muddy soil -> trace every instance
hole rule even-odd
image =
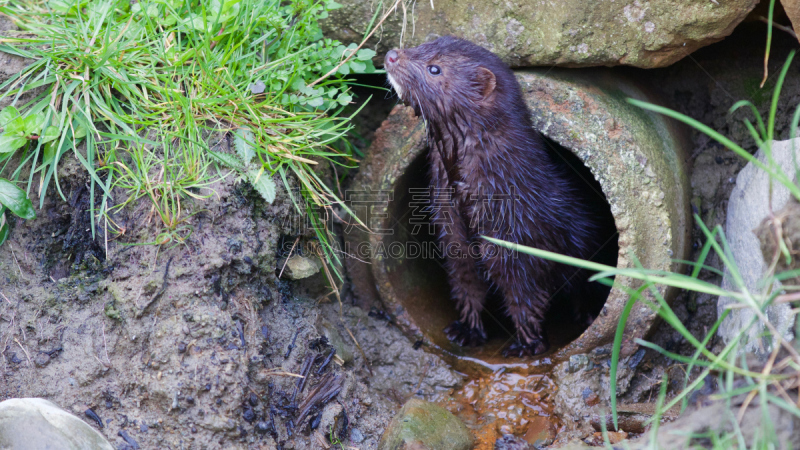
[[[375,449],[385,426],[410,395],[445,403],[455,388],[466,386],[477,391],[490,388],[450,369],[439,357],[414,346],[380,310],[366,311],[355,306],[345,283],[339,305],[321,273],[296,283],[277,278],[286,242],[309,242],[312,236],[291,226],[296,213],[286,191],[280,191],[273,205],[266,204],[247,186],[229,177],[213,186],[215,194],[210,200],[183,205],[193,214],[186,222],[193,232],[185,244],[156,246],[129,244],[154,241],[161,228],[145,203],[114,217],[126,233],[107,237],[99,226],[93,238],[88,212],[91,207],[86,176],[74,160],[60,166],[60,183],[66,202],[51,191],[34,221],[17,221],[8,241],[0,251],[0,397],[45,397],[96,425],[117,448],[251,448],[320,449],[337,440],[360,449]],[[731,38],[696,53],[667,69],[634,72],[661,88],[666,103],[752,148],[738,114],[729,117],[726,110],[739,99],[750,98],[764,112],[785,53],[797,43],[775,33],[767,90],[760,90],[763,25],[744,25]],[[709,227],[724,223],[726,202],[743,161],[698,133],[692,133],[693,205]],[[637,369],[623,400],[630,403],[650,402],[656,396],[663,371],[668,371],[673,389],[682,385],[681,371],[660,355],[641,349],[630,369]],[[584,396],[587,386],[574,379],[555,388],[575,392],[577,404],[556,406],[560,429],[570,424],[576,430],[569,437],[584,437],[596,396]],[[675,309],[693,333],[700,338],[716,319],[716,298],[686,294],[677,299]],[[361,116],[357,148],[362,149],[395,100],[379,90]],[[800,77],[789,78],[779,113],[778,138],[787,138],[789,110],[800,101]],[[669,350],[687,354],[692,349],[677,333],[662,325],[652,340]],[[594,355],[598,370],[607,370],[608,352],[603,348]],[[488,412],[479,408],[461,415],[474,422]],[[694,235],[698,249],[703,237],[696,226]],[[307,383],[299,383],[299,373],[309,374]],[[713,274],[703,273],[703,278],[719,282]],[[478,403],[489,409],[497,404],[487,401]],[[333,346],[341,359],[329,358]]]
[[[461,380],[436,357],[417,350],[386,321],[346,304],[343,313],[323,295],[313,297],[276,277],[278,241],[292,231],[293,206],[284,190],[272,205],[264,204],[248,185],[235,183],[232,176],[213,186],[215,194],[210,200],[185,207],[195,213],[186,223],[193,231],[185,244],[132,246],[128,244],[153,241],[160,228],[147,203],[113,217],[126,233],[106,238],[101,230],[92,238],[86,176],[74,159],[61,165],[59,182],[68,202],[49,195],[36,220],[17,222],[9,240],[0,250],[0,355],[0,399],[15,397],[45,397],[96,425],[117,448],[321,448],[332,429],[341,440],[365,448],[375,448],[382,431],[400,404],[415,391],[435,398]],[[346,363],[331,357],[332,343],[339,345],[339,354],[356,355]],[[298,376],[305,367],[310,376],[302,389],[298,389]],[[312,285],[325,286],[320,274]],[[347,329],[359,343],[363,352],[358,351]]]

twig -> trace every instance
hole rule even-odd
[[[426,365],[425,369],[421,375],[415,388],[411,393],[411,397],[414,397],[421,387],[422,383],[426,377],[429,371],[429,370],[433,365],[433,361],[431,360]]]
[[[269,371],[264,374],[267,375],[286,376],[299,378],[303,378],[303,376],[302,375],[289,372],[279,371]]]
[[[32,362],[30,356],[28,352],[17,339],[18,338],[14,338],[14,342],[18,343],[17,344],[22,350],[26,356],[27,360],[28,360],[29,366],[32,366]]]
[[[782,385],[777,381],[773,381],[772,384],[778,391],[780,395],[787,403],[788,404],[793,404],[794,402],[789,396],[788,394]]]
[[[11,244],[9,244],[9,247],[11,250],[12,255],[20,273],[20,277],[21,276],[23,275],[18,261],[15,253]]]
[[[345,329],[350,336],[352,340],[353,340],[362,356],[364,358],[365,364],[370,374],[370,376],[374,376],[374,375],[371,369],[370,363],[365,353],[357,340],[353,334],[347,326],[343,323]]]
[[[774,299],[773,304],[787,303],[796,301],[800,301],[800,292],[794,292],[796,293],[779,295]]]
[[[739,411],[737,415],[737,423],[741,424],[744,415],[750,403],[754,399],[758,392],[758,388],[755,388],[749,392]]]
[[[336,282],[331,273],[325,260],[324,255],[320,246],[316,246],[316,252],[321,261],[328,280],[331,286],[340,306],[340,315],[343,314],[343,305]]]
[[[766,364],[760,373],[765,376],[769,375],[773,367],[779,351],[781,346],[775,344],[773,350]],[[758,392],[758,389],[754,389],[749,392],[737,415],[737,422],[741,424],[744,415],[749,405],[755,396]]]
[[[287,257],[277,278],[281,278],[289,259],[291,258],[292,253],[300,239],[299,235],[293,244]]]
[[[789,34],[792,36],[797,39],[798,37],[796,33],[791,27],[783,25],[777,24],[773,22],[772,26]],[[757,19],[765,23],[769,24],[769,20],[766,17],[760,16]]]
[[[773,9],[775,0],[771,0],[770,3],[769,12],[767,22],[768,25],[767,30],[767,36],[766,49],[765,49],[763,65],[764,71],[764,75],[759,87],[763,88],[767,80],[768,76],[768,65],[771,46],[772,37],[772,33],[773,17],[774,9]]]
[[[103,335],[104,351],[109,368],[111,367],[111,364],[109,356],[107,350],[107,342],[105,332],[105,323],[103,323],[102,334]]]

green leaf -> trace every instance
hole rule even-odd
[[[190,14],[187,18],[181,21],[182,24],[197,31],[206,31],[206,27],[204,23],[203,17],[196,14]]]
[[[374,50],[366,48],[363,48],[357,52],[356,57],[357,60],[364,61],[370,60],[377,54]]]
[[[16,137],[21,137],[25,136],[25,121],[23,117],[19,117],[16,119],[11,121],[6,124],[4,134],[9,136],[12,135]]]
[[[76,141],[85,137],[87,133],[86,129],[83,125],[79,124],[74,121],[73,124],[75,128],[74,130],[73,139]]]
[[[177,23],[179,19],[176,15],[169,13],[171,14],[165,15],[167,16],[162,19],[161,18],[161,23],[166,29],[166,27],[170,27]],[[170,50],[174,50],[174,47],[171,47]]]
[[[307,86],[305,80],[302,78],[298,78],[293,82],[291,86],[293,90],[297,91],[301,91]]]
[[[209,10],[208,8],[209,18],[212,20],[216,20],[217,16],[221,14],[221,10],[223,9],[222,3],[218,0],[212,0],[210,3]]]
[[[0,226],[0,245],[1,245],[7,240],[9,233],[10,230],[9,225],[5,220],[0,220],[1,223],[2,221],[2,226]],[[4,216],[0,217],[0,218],[4,218]]]
[[[29,220],[35,218],[35,213],[31,202],[27,197],[24,191],[18,188],[17,186],[5,179],[0,179],[0,204],[10,209],[13,213],[22,218]]]
[[[221,3],[222,14],[229,13],[238,13],[240,0],[223,0]],[[215,3],[220,3],[219,0],[212,0],[212,9]],[[216,7],[219,8],[219,6]],[[216,14],[216,9],[215,12]]]
[[[51,141],[58,138],[61,134],[59,129],[54,126],[48,126],[40,137],[39,142],[43,144]]]
[[[247,172],[248,179],[256,190],[268,204],[272,204],[276,196],[276,186],[272,178],[265,173],[263,168],[259,169],[252,169]]]
[[[88,17],[91,21],[98,21],[107,19],[108,12],[108,8],[112,7],[114,6],[110,3],[102,1],[93,1],[88,3],[86,10]]]
[[[27,139],[20,137],[6,134],[2,134],[0,137],[0,154],[12,152],[22,147],[27,143]]]
[[[244,170],[244,166],[242,162],[235,156],[230,154],[211,151],[209,151],[209,154],[225,166],[231,169],[238,171]]]
[[[24,136],[39,135],[42,131],[43,126],[45,117],[41,112],[36,114],[30,114],[24,118],[23,126]]]
[[[143,10],[145,15],[151,18],[157,18],[159,14],[158,7],[157,3],[150,2],[146,5],[146,9]],[[138,2],[131,5],[131,14],[135,15],[142,11],[142,2]]]
[[[255,155],[253,143],[255,142],[254,134],[247,128],[241,128],[234,131],[234,146],[238,155],[245,166],[249,165]]]
[[[345,105],[349,104],[353,99],[354,98],[350,95],[343,93],[337,97],[337,102],[344,106]]]
[[[45,144],[43,154],[43,164],[47,164],[51,163],[55,155],[55,151],[57,142],[52,141]]]
[[[307,101],[308,105],[316,108],[322,106],[324,99],[321,97],[316,97]]]
[[[14,106],[8,106],[1,111],[0,112],[0,128],[4,128],[10,122],[16,119],[20,118],[20,113]]]
[[[329,11],[342,8],[344,6],[343,5],[333,0],[328,0],[325,5],[325,8]]]
[[[63,14],[69,14],[70,10],[74,8],[75,2],[67,0],[50,0],[47,5],[54,11]]]
[[[349,64],[351,68],[354,73],[363,73],[367,66],[367,64],[363,62],[357,61],[350,61]]]
[[[339,68],[338,72],[342,74],[342,75],[346,75],[350,74],[350,68],[349,64],[352,64],[352,62],[349,62],[344,64]]]

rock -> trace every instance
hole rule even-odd
[[[535,446],[524,439],[513,435],[507,434],[497,439],[494,445],[494,450],[535,450]]]
[[[112,446],[99,432],[77,417],[61,409],[50,401],[38,398],[14,398],[0,403],[0,448],[20,450],[55,449],[101,449],[113,450]]]
[[[698,448],[698,441],[693,437],[699,434],[722,436],[737,436],[743,444],[740,448],[754,448],[767,442],[779,444],[773,448],[784,449],[800,449],[800,419],[772,402],[761,402],[758,398],[752,401],[738,420],[734,415],[742,412],[740,408],[746,396],[742,395],[726,404],[726,401],[718,401],[708,406],[684,414],[672,423],[663,424],[659,427],[656,439],[658,445],[653,445],[651,433],[644,433],[641,438],[626,447],[635,450],[643,450],[655,448],[678,450]]]
[[[800,29],[800,0],[781,0],[781,3],[786,13],[790,20],[794,30],[796,34],[800,35],[798,32]],[[798,36],[799,41],[800,40],[800,36]]]
[[[326,405],[322,411],[319,425],[319,429],[323,431],[326,436],[331,436],[331,433],[337,440],[343,440],[346,438],[342,434],[346,432],[347,424],[342,405],[335,402],[331,402]]]
[[[589,366],[589,360],[587,355],[581,354],[576,355],[571,355],[569,359],[568,369],[567,369],[569,373],[574,373],[580,370]]]
[[[617,408],[618,416],[618,430],[637,434],[644,433],[648,428],[652,419],[656,412],[657,406],[654,402],[646,403],[618,404]],[[592,427],[596,432],[600,432],[604,429],[609,430],[614,430],[613,418],[611,414],[606,412],[608,410],[600,409],[601,415],[597,415],[597,409],[590,419],[590,423]],[[671,421],[676,419],[680,414],[680,405],[677,405],[666,411],[661,411],[660,416],[662,420]]]
[[[346,363],[351,362],[354,357],[353,351],[351,350],[349,345],[346,344],[341,334],[333,324],[323,318],[320,318],[317,324],[317,329],[319,333],[327,338],[331,346],[336,350],[336,354]]]
[[[394,13],[383,25],[382,34],[372,38],[381,54],[402,44],[408,47],[417,45],[433,37],[450,34],[471,40],[491,50],[513,66],[555,65],[570,66],[628,65],[645,68],[663,67],[674,63],[697,49],[727,37],[756,5],[759,0],[733,0],[719,1],[669,0],[661,1],[631,0],[596,2],[581,0],[569,0],[542,2],[522,1],[491,2],[482,0],[426,0],[418,2],[405,13]],[[345,7],[330,12],[330,18],[320,24],[327,37],[338,39],[346,43],[360,41],[374,13],[374,3],[361,0],[339,0]],[[408,16],[404,35],[403,17]]]
[[[412,398],[404,405],[400,411],[392,420],[386,429],[381,439],[378,450],[468,450],[472,448],[473,440],[469,431],[463,423],[451,413],[445,409],[435,404],[423,400]]]
[[[593,447],[588,445],[583,442],[579,441],[571,441],[565,445],[557,447],[561,450],[593,450],[598,447]]]
[[[606,434],[608,438],[609,444],[614,445],[620,443],[628,437],[628,433],[622,431],[618,432],[612,431],[607,431]],[[602,432],[596,432],[591,436],[586,438],[584,441],[593,447],[600,447],[604,446],[605,438]]]
[[[753,231],[770,212],[768,199],[769,191],[769,176],[750,162],[739,174],[729,200],[725,230],[732,255],[745,286],[751,292],[758,292],[760,281],[767,267],[763,260],[759,241]],[[751,323],[754,317],[753,311],[746,309],[733,309],[719,327],[718,333],[727,344]],[[741,342],[743,352],[754,353],[769,353],[772,340],[765,336],[763,324],[757,321],[747,331]],[[789,303],[769,306],[765,313],[774,327],[786,338],[791,338],[788,332],[794,321]],[[791,152],[791,141],[775,141],[772,146],[773,157],[777,165],[787,173],[794,168]],[[785,206],[790,195],[788,190],[779,183],[772,182],[772,210],[777,211]],[[729,271],[726,267],[721,288],[728,290],[738,290]],[[718,315],[723,314],[727,306],[736,302],[728,297],[720,297],[718,301]],[[764,152],[760,149],[755,156],[762,162],[767,161]],[[800,139],[796,139],[797,154],[800,155]]]
[[[306,257],[298,255],[294,255],[287,260],[283,272],[283,276],[293,280],[297,280],[311,277],[320,271],[322,265],[318,258],[312,257]],[[282,261],[277,267],[283,267]]]
[[[778,245],[776,230],[780,230],[780,236],[787,249],[793,249],[800,248],[800,202],[791,196],[785,207],[774,212],[774,217],[767,217],[754,231],[759,241],[764,262],[769,265],[775,264],[775,273],[783,273],[800,269],[800,261],[795,256],[788,261]],[[795,290],[800,284],[800,276],[795,276],[790,278],[782,279],[781,284],[788,290]]]
[[[357,428],[353,428],[350,433],[350,440],[354,443],[358,444],[364,441],[364,437],[362,432]]]

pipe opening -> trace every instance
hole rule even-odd
[[[394,224],[392,231],[384,236],[383,241],[391,268],[386,271],[387,281],[394,286],[400,303],[427,340],[436,346],[456,356],[479,359],[489,363],[500,363],[506,359],[502,357],[502,349],[514,339],[514,327],[503,307],[502,295],[495,291],[487,296],[486,307],[482,317],[489,339],[483,346],[472,348],[461,347],[450,342],[443,332],[444,328],[458,318],[455,302],[451,299],[450,288],[443,264],[444,257],[435,237],[435,230],[430,223],[430,212],[425,209],[425,193],[429,189],[428,150],[418,155],[394,184],[394,201],[390,202],[388,223]],[[569,150],[546,138],[547,145],[553,153],[555,160],[563,162],[575,174],[576,178],[588,194],[604,226],[602,241],[606,243],[593,260],[616,268],[618,251],[617,233],[610,207],[600,184],[579,157]],[[545,319],[545,328],[551,343],[549,354],[570,343],[589,327],[589,321],[578,322],[572,302],[577,301],[595,318],[602,310],[611,288],[598,285],[595,298],[573,299],[556,296]],[[405,253],[400,259],[391,254],[391,247],[403,245]]]

